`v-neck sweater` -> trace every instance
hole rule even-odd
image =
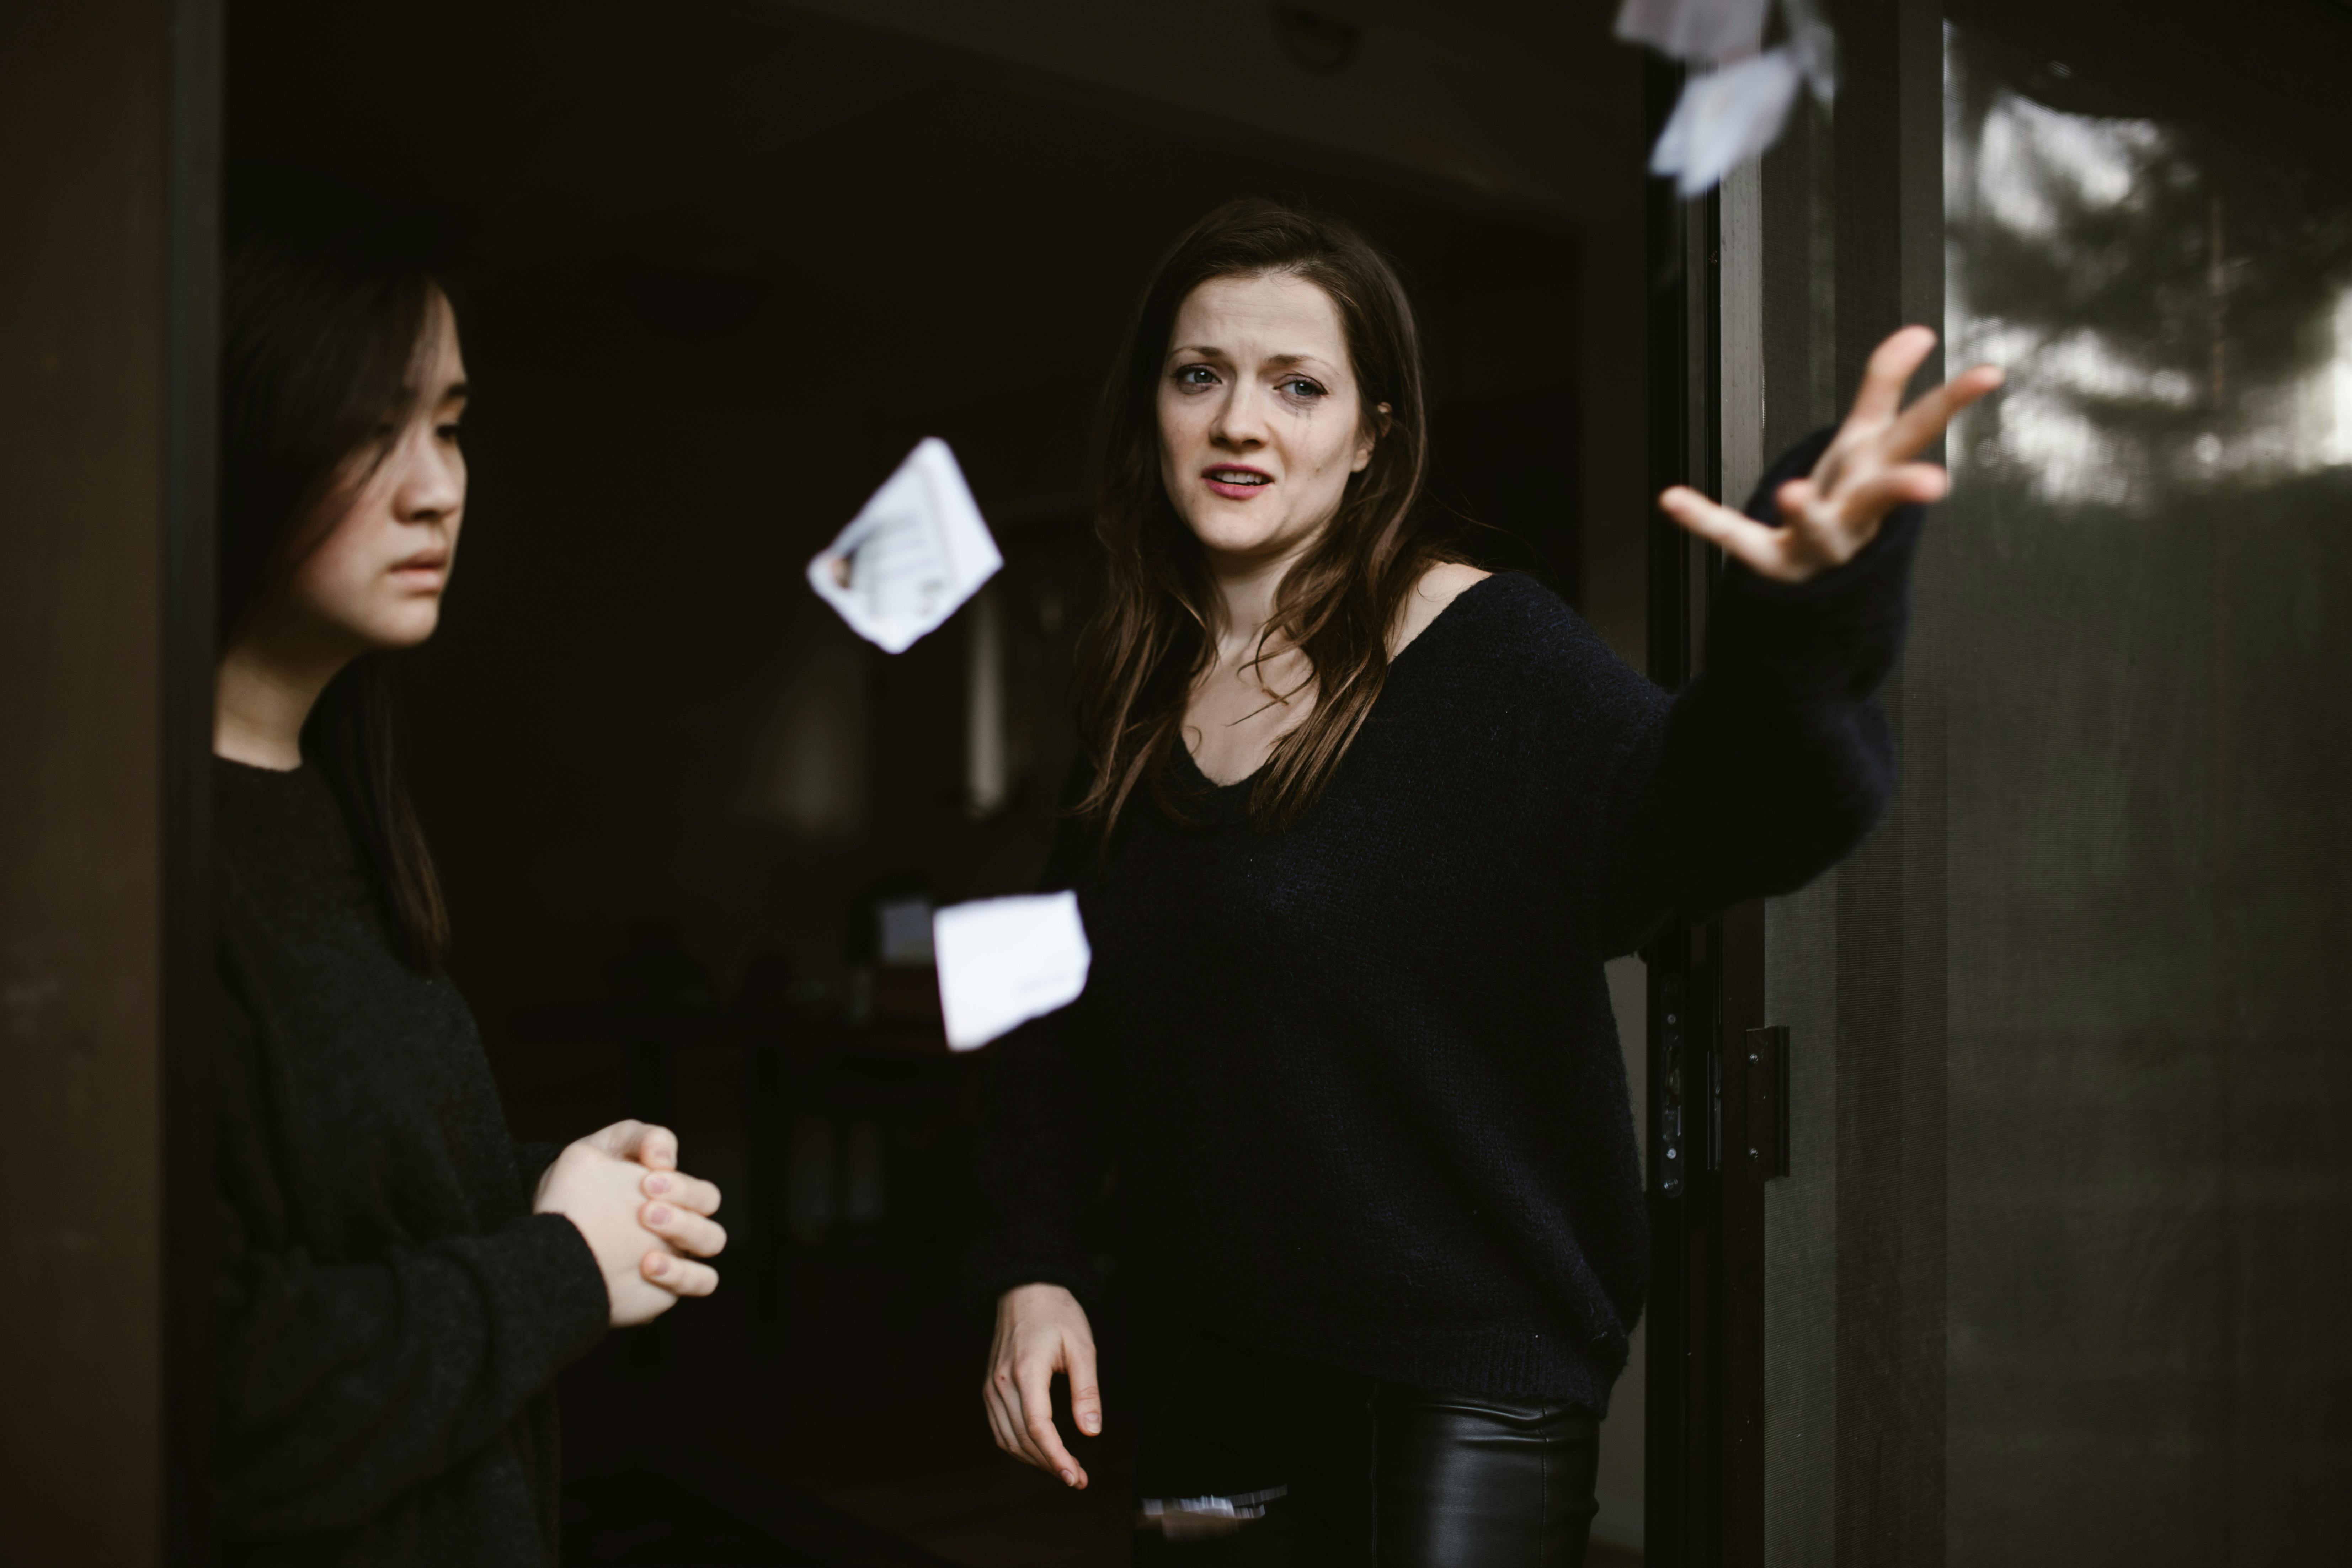
[[[1375,706],[1318,802],[1288,828],[1255,827],[1246,815],[1254,778],[1219,787],[1178,747],[1166,783],[1189,821],[1174,821],[1138,792],[1106,848],[1088,822],[1066,820],[1044,880],[1076,889],[1094,958],[1081,1000],[995,1045],[979,1155],[978,1281],[992,1293],[1028,1281],[1098,1290],[1097,1252],[1112,1252],[1119,1286],[1249,1344],[1406,1385],[1524,1397],[1604,1411],[1642,1305],[1649,1259],[1643,1177],[1604,962],[1638,947],[1676,910],[1694,916],[1800,887],[1858,844],[1891,795],[1895,748],[1873,695],[1900,650],[1919,513],[1906,508],[1850,563],[1790,586],[1728,566],[1714,593],[1706,673],[1673,697],[1625,665],[1565,603],[1528,576],[1503,573],[1469,587],[1393,659]],[[1751,511],[1820,451],[1816,437],[1768,475]],[[1093,1226],[1108,1174],[1110,1230]]]
[[[217,1372],[217,1560],[224,1564],[551,1566],[557,1556],[556,1374],[602,1338],[610,1310],[601,1272],[582,1234],[562,1215],[531,1214],[530,1192],[556,1150],[512,1142],[472,1015],[446,976],[413,972],[392,951],[337,798],[314,767],[279,773],[215,760],[214,914],[217,967],[215,1171],[219,1257],[214,1301]]]

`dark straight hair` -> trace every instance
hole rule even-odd
[[[1228,278],[1291,274],[1317,284],[1337,305],[1360,393],[1359,419],[1378,437],[1367,468],[1350,477],[1337,512],[1309,552],[1285,575],[1259,653],[1275,638],[1306,654],[1316,692],[1313,712],[1277,743],[1249,799],[1250,817],[1263,826],[1291,823],[1320,795],[1381,691],[1389,666],[1388,641],[1412,587],[1433,563],[1460,558],[1421,507],[1427,464],[1427,425],[1422,351],[1412,309],[1393,267],[1359,230],[1339,218],[1269,199],[1244,198],[1213,210],[1176,242],[1148,284],[1104,393],[1097,432],[1096,529],[1106,552],[1105,597],[1081,644],[1076,697],[1091,775],[1076,812],[1097,823],[1105,844],[1139,784],[1171,816],[1184,815],[1163,784],[1192,686],[1213,657],[1217,605],[1199,546],[1166,493],[1160,457],[1158,395],[1171,335],[1181,302],[1203,282]]]
[[[364,476],[382,457],[380,432],[405,425],[422,382],[414,373],[443,293],[431,264],[435,238],[429,226],[316,179],[277,171],[238,170],[227,184],[220,410],[217,628],[224,650],[261,600],[284,587],[298,563],[325,537],[355,475]],[[393,948],[410,967],[430,973],[446,956],[450,930],[438,877],[398,764],[392,670],[383,652],[356,658],[327,687],[301,735],[305,762],[319,768],[342,805]]]

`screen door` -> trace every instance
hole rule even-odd
[[[1792,341],[1769,354],[1768,397],[1820,405],[1827,363],[1850,384],[1854,349],[1896,323],[1846,317],[1854,268],[1906,266],[1905,299],[1939,299],[1948,371],[1985,359],[2007,368],[2009,385],[1955,426],[1948,453],[1956,489],[1932,520],[1916,581],[1915,638],[1889,700],[1905,747],[1903,788],[1886,827],[1841,872],[1769,912],[1767,1010],[1792,1038],[1790,1174],[1767,1189],[1764,1560],[1777,1564],[2279,1564],[2352,1558],[2352,11],[2315,0],[2218,7],[1954,2],[1902,46],[1906,101],[1885,122],[1797,135],[1767,169],[1766,296]],[[1855,138],[1928,138],[1894,201],[1855,211]],[[1872,258],[1882,225],[1910,255]]]

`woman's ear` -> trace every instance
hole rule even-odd
[[[1360,432],[1357,449],[1350,472],[1361,472],[1366,468],[1379,439],[1385,435],[1391,423],[1391,405],[1382,402],[1375,406],[1376,422],[1367,421],[1367,427]]]

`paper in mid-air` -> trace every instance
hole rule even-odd
[[[1688,79],[1653,153],[1651,173],[1676,177],[1679,194],[1689,198],[1708,192],[1734,169],[1768,151],[1779,135],[1802,79],[1799,67],[1787,51],[1779,49]]]
[[[1645,44],[1672,58],[1711,64],[1753,54],[1760,47],[1770,0],[1625,0],[1614,24],[1618,38]]]
[[[1652,154],[1652,173],[1675,177],[1680,195],[1692,198],[1713,189],[1733,170],[1764,154],[1777,140],[1801,81],[1826,111],[1835,97],[1836,37],[1813,0],[1778,0],[1787,36],[1774,49],[1759,54],[1772,0],[1623,0],[1614,26],[1618,37],[1648,45],[1695,68]]]
[[[1003,559],[947,444],[926,437],[829,546],[811,561],[806,573],[812,587],[858,633],[893,655],[900,652],[943,623],[1002,567]]]
[[[940,909],[933,916],[933,942],[948,1043],[953,1050],[969,1050],[984,1045],[1027,1021],[1075,1002],[1085,988],[1092,957],[1074,892],[980,900]]]

